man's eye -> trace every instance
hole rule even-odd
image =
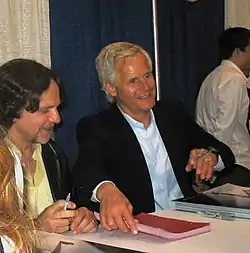
[[[146,75],[145,73],[145,78],[150,78],[152,75],[152,73],[147,73]]]
[[[137,78],[134,78],[130,80],[129,83],[132,84],[136,82],[137,80]]]
[[[47,109],[40,109],[39,112],[41,113],[45,113],[43,114],[48,113],[49,110]]]

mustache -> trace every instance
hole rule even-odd
[[[50,125],[41,127],[41,129],[46,130],[48,131],[53,129],[55,125],[56,124],[54,124]]]

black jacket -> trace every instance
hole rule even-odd
[[[56,146],[54,141],[52,140],[51,140],[47,143],[42,145],[42,156],[47,175],[52,195],[54,201],[56,201],[60,199],[65,199],[68,193],[72,191],[71,185],[71,181],[70,172],[68,168],[67,161],[65,156],[63,152]]]
[[[116,105],[112,105],[110,108],[98,114],[81,119],[77,125],[77,138],[79,145],[79,152],[77,161],[73,171],[73,184],[77,194],[77,202],[81,205],[90,199],[93,190],[97,184],[105,180],[109,180],[113,181],[129,200],[134,208],[134,213],[155,211],[152,185],[149,173],[145,159],[139,143],[132,129]],[[153,109],[155,120],[171,162],[177,181],[184,196],[187,197],[193,194],[191,173],[187,173],[185,169],[191,149],[202,148],[213,147],[217,149],[227,169],[233,169],[234,157],[230,149],[225,145],[217,140],[196,124],[186,111],[183,105],[178,102],[170,101],[164,104],[158,103]]]

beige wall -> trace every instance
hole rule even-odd
[[[225,0],[225,28],[236,26],[242,26],[250,29],[250,0]]]

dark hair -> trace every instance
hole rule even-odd
[[[58,79],[52,71],[52,70],[33,60],[25,59],[14,59],[0,66],[0,124],[4,126],[7,130],[12,126],[14,119],[19,118],[21,114],[24,109],[30,112],[36,112],[39,108],[40,98],[43,93],[48,89],[52,79],[58,83]]]
[[[230,28],[224,31],[221,35],[219,39],[219,55],[221,60],[225,59],[229,59],[232,55],[234,50],[237,48],[241,50],[241,51],[245,51],[245,49],[250,43],[250,30],[247,29],[242,27],[233,27],[235,28]]]

